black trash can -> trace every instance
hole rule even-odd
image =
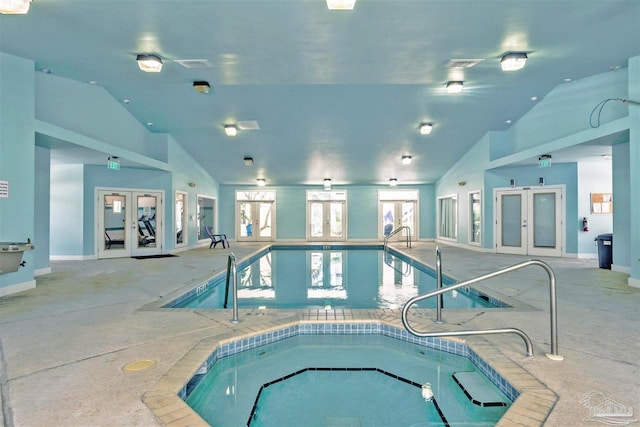
[[[597,235],[596,239],[598,248],[598,253],[599,267],[603,269],[611,269],[612,261],[612,239],[613,241],[612,233]]]

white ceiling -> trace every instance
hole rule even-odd
[[[0,51],[34,60],[38,70],[51,69],[53,75],[102,85],[118,102],[128,98],[127,110],[152,132],[168,132],[221,184],[252,184],[261,176],[271,185],[321,184],[324,178],[331,178],[334,184],[374,184],[396,178],[402,183],[433,183],[489,130],[504,130],[534,106],[531,96],[541,99],[566,78],[577,79],[609,71],[612,66],[626,66],[627,58],[640,55],[640,0],[358,0],[353,11],[328,11],[324,0],[35,0],[28,15],[0,15]],[[105,163],[104,153],[90,153],[59,141],[39,140],[37,144],[52,148],[54,161]],[[530,59],[523,71],[508,73],[500,71],[499,58],[507,51],[526,51]],[[159,75],[139,72],[135,60],[137,53],[154,53],[163,58],[164,68]],[[222,125],[240,120],[257,120],[261,129],[242,131],[234,138],[225,137]],[[477,66],[461,71],[444,66],[451,59],[483,59]],[[459,95],[445,94],[445,83],[453,78],[465,80],[465,91]],[[187,69],[174,61],[184,59],[205,59],[212,67]],[[213,87],[208,95],[194,92],[192,82],[206,80]],[[423,137],[416,131],[421,122],[434,122],[433,134]],[[401,165],[402,154],[414,156],[411,166]],[[254,157],[254,167],[244,167],[243,156]],[[607,146],[612,141],[600,141],[590,145]],[[583,155],[582,150],[572,150],[570,157]]]

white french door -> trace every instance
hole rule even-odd
[[[270,201],[237,201],[238,218],[237,223],[238,228],[236,233],[239,241],[272,241],[274,237],[273,222],[274,206],[274,202]]]
[[[345,241],[345,201],[308,201],[308,235],[310,241]]]
[[[522,189],[510,189],[496,190],[496,252],[503,253],[542,256],[562,256],[563,246],[563,231],[564,221],[563,188],[533,187]]]
[[[162,250],[162,192],[122,191],[99,190],[97,197],[96,240],[98,258],[110,258],[160,254]]]
[[[380,240],[382,240],[394,230],[402,226],[409,227],[412,239],[417,239],[416,228],[416,201],[380,201],[379,211],[380,213],[379,232]],[[407,231],[406,229],[392,236],[389,240],[406,240]]]

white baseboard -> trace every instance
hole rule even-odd
[[[632,287],[639,288],[640,288],[640,279],[637,279],[629,277],[628,280],[628,285]]]
[[[51,267],[47,267],[45,268],[37,269],[34,271],[34,275],[35,277],[51,273],[52,271]]]
[[[34,288],[36,287],[36,280],[31,280],[29,281],[4,287],[0,287],[0,297],[6,296],[12,294]]]
[[[612,264],[611,269],[613,271],[619,272],[621,273],[630,274],[631,272],[631,271],[630,267]]]
[[[94,260],[98,258],[94,255],[50,255],[49,259],[52,261],[73,261]]]

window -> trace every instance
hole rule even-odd
[[[481,195],[480,191],[469,192],[469,244],[481,244]]]
[[[442,198],[438,198],[438,237],[454,240],[457,240],[457,195],[450,195]]]

